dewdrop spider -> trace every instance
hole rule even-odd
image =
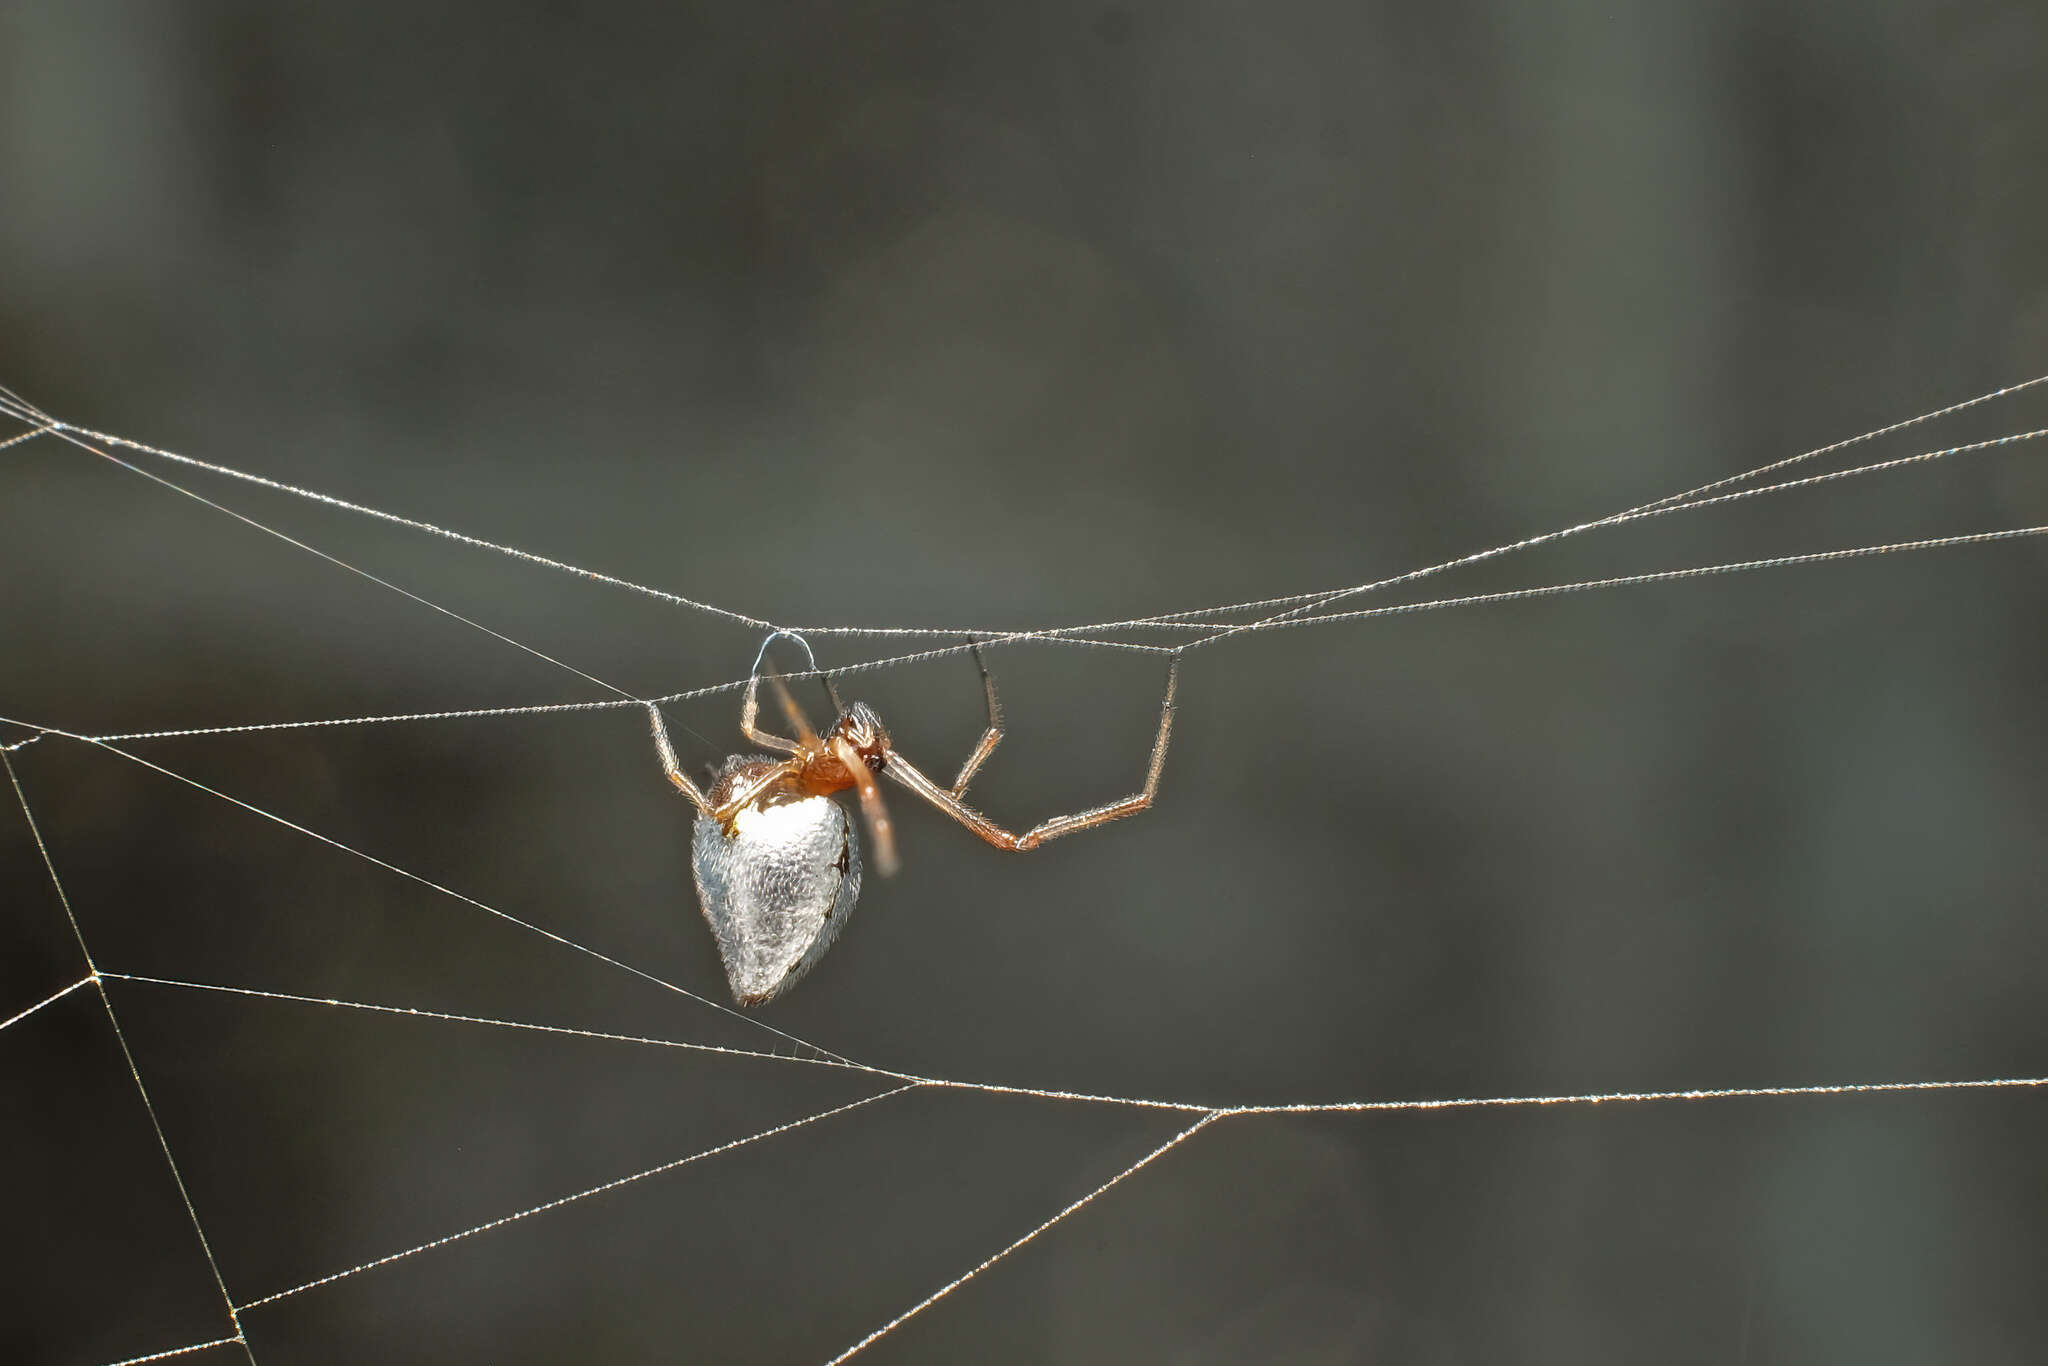
[[[967,786],[1003,738],[1002,710],[978,642],[971,647],[986,697],[987,727],[950,788],[941,787],[895,750],[876,712],[863,702],[843,703],[830,675],[821,675],[836,715],[823,737],[814,731],[766,654],[776,636],[788,635],[811,652],[802,637],[779,630],[764,641],[747,686],[739,728],[752,743],[775,753],[729,756],[702,789],[681,770],[658,706],[647,703],[653,739],[663,773],[698,808],[693,830],[693,871],[701,907],[716,939],[733,996],[744,1007],[772,1001],[811,969],[836,939],[858,898],[861,875],[860,845],[853,823],[832,794],[855,788],[873,842],[877,869],[886,877],[898,869],[894,832],[876,777],[889,777],[997,848],[1026,852],[1057,838],[1141,812],[1151,806],[1161,776],[1174,717],[1179,654],[1171,657],[1157,732],[1143,789],[1121,800],[1045,820],[1020,835],[1005,829],[964,803]],[[796,739],[770,734],[757,726],[759,685],[764,667]]]

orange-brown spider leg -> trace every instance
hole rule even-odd
[[[874,844],[876,869],[884,876],[893,876],[899,866],[892,824],[874,774],[851,742],[836,734],[830,743],[832,752],[852,778],[859,793],[863,813]]]
[[[1119,801],[1050,819],[1017,836],[993,822],[932,781],[899,754],[892,753],[884,772],[997,848],[1029,852],[1050,840],[1141,812],[1152,805],[1162,772],[1174,719],[1179,657],[1175,654],[1170,664],[1160,721],[1143,791]]]
[[[649,702],[648,708],[652,733],[659,761],[665,775],[702,813],[724,822],[776,783],[788,776],[788,766],[778,766],[737,790],[726,802],[713,807],[704,792],[686,774],[678,761],[658,707]]]
[[[996,689],[977,641],[972,648],[973,658],[980,672],[985,694],[987,713],[987,726],[983,735],[964,763],[950,791],[954,798],[963,798],[969,783],[1003,738],[1002,712]]]
[[[800,738],[792,740],[760,730],[757,725],[759,673],[750,678],[743,705],[740,724],[743,733],[751,742],[778,753],[787,754],[802,753],[816,745],[817,737],[788,691],[779,673],[769,664],[768,676],[794,729]]]
[[[705,795],[685,773],[677,759],[658,706],[647,703],[652,735],[661,767],[669,780],[703,812],[710,813],[711,808]]]

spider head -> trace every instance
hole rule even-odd
[[[890,738],[878,715],[866,703],[855,701],[842,710],[833,727],[832,737],[845,739],[861,757],[870,771],[879,773],[885,766],[890,750]]]

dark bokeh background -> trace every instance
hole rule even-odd
[[[796,4],[616,8],[71,1],[0,7],[0,380],[63,417],[784,622],[1042,627],[1349,584],[1604,513],[2048,370],[2048,17],[2034,0],[1925,4]],[[1188,657],[1181,727],[1156,813],[1017,859],[898,802],[905,873],[869,891],[846,940],[766,1021],[860,1060],[942,1076],[1216,1102],[1516,1094],[2046,1073],[2048,554],[2029,542],[1251,637]],[[872,1361],[2035,1361],[2048,1352],[2048,1096],[2025,1091],[1225,1121],[881,1342]],[[931,1091],[898,1098],[247,1313],[259,1362],[817,1361],[836,1353],[1151,1148],[1183,1121],[1147,1112]],[[247,1300],[876,1090],[860,1075],[115,982],[108,986],[232,1294]],[[586,699],[594,686],[119,468],[46,438],[0,451],[0,713],[89,733]],[[758,1043],[746,1026],[103,751],[48,739],[12,756],[93,951],[108,970],[686,1039]],[[629,711],[137,741],[148,759],[698,992],[722,990],[690,893],[684,818]],[[83,991],[0,1035],[0,1358],[89,1364],[221,1335],[225,1317],[98,1003]],[[154,471],[640,695],[743,675],[755,632],[513,560],[159,463]],[[1440,582],[1457,592],[2048,521],[2042,457],[2022,449],[1607,534]],[[1162,678],[1153,657],[1040,645],[995,652],[1012,725],[978,798],[1016,823],[1126,792],[1140,771]],[[0,819],[0,1017],[78,978],[79,954],[19,818]],[[972,669],[955,657],[861,677],[910,755],[948,772],[979,726]],[[1864,449],[1874,458],[2048,423],[2048,396],[2026,396]],[[737,747],[730,697],[674,709],[691,763]],[[828,664],[892,653],[893,641],[819,641]]]

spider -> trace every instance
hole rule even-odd
[[[766,671],[796,739],[770,734],[757,726],[760,681],[770,635],[748,684],[739,723],[745,737],[774,754],[729,756],[702,789],[681,770],[658,707],[647,703],[655,748],[664,774],[698,808],[693,833],[693,870],[702,910],[715,936],[734,997],[743,1007],[769,1002],[810,970],[834,941],[858,898],[862,862],[855,828],[832,794],[855,788],[873,841],[877,869],[886,877],[898,868],[894,831],[876,778],[893,779],[997,848],[1027,852],[1053,839],[1144,811],[1155,798],[1174,718],[1178,654],[1170,661],[1158,728],[1143,789],[1127,798],[1043,821],[1022,834],[1012,833],[964,803],[967,786],[1004,737],[1001,706],[978,642],[972,648],[986,700],[987,726],[950,788],[941,787],[896,751],[877,713],[864,702],[843,703],[829,674],[822,677],[837,717],[822,736],[814,731],[771,662]]]

